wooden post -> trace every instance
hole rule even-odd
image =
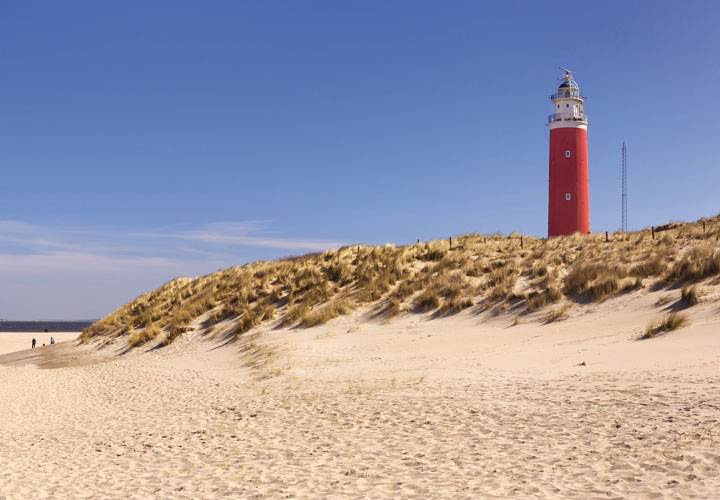
[[[653,241],[655,238],[655,230],[653,225],[651,228],[652,236]]]
[[[523,239],[522,235],[520,239],[521,247],[522,248],[524,248]]]
[[[707,231],[706,230],[706,224],[703,220],[703,232]]]
[[[608,242],[609,240],[608,235],[608,231],[605,231],[605,241]]]
[[[452,237],[449,237],[449,246],[451,250],[452,248]]]

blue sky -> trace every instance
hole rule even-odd
[[[549,97],[561,76],[558,66],[573,68],[587,98],[584,108],[589,117],[590,221],[592,231],[616,230],[620,223],[620,146],[628,143],[630,229],[718,214],[718,181],[720,88],[720,4],[713,2],[577,2],[566,8],[555,2],[405,1],[85,1],[0,1],[0,284],[0,319],[101,317],[128,300],[177,276],[194,276],[260,259],[271,259],[351,243],[405,243],[472,232],[546,235]]]

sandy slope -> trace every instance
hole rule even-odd
[[[513,327],[510,317],[494,319],[470,313],[429,321],[426,316],[410,315],[386,324],[369,321],[362,311],[310,330],[267,330],[232,344],[194,332],[165,349],[124,353],[63,344],[30,359],[23,352],[0,357],[0,438],[4,446],[0,455],[0,497],[13,498],[683,498],[720,498],[720,301],[711,294],[689,311],[691,327],[642,343],[636,340],[646,323],[663,312],[655,304],[659,294],[640,291],[591,306],[577,307],[566,321],[544,325],[536,314]]]

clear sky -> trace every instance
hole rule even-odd
[[[193,276],[244,263],[319,250],[348,243],[399,244],[472,232],[547,234],[548,97],[561,79],[560,65],[573,69],[586,97],[585,110],[589,117],[590,230],[613,231],[620,226],[621,141],[628,143],[629,227],[636,229],[673,220],[690,220],[718,214],[720,135],[715,119],[720,115],[720,3],[693,1],[502,2],[390,0],[364,1],[17,1],[0,0],[0,319],[93,319],[176,276]]]

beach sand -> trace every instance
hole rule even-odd
[[[412,498],[416,499],[493,498],[720,498],[720,302],[712,295],[688,311],[692,326],[651,340],[637,341],[646,324],[664,311],[656,306],[657,294],[641,291],[571,311],[568,320],[546,325],[533,316],[514,326],[510,318],[490,318],[470,312],[431,321],[427,315],[407,315],[386,324],[368,319],[368,311],[359,311],[313,329],[259,331],[234,342],[193,331],[165,349],[138,349],[125,353],[121,344],[100,350],[67,342],[30,356],[26,351],[0,356],[0,436],[2,440],[0,498]]]
[[[57,343],[78,338],[79,332],[52,332],[48,333],[28,332],[0,332],[0,355],[8,353],[27,349],[31,347],[31,342],[34,337],[37,341],[37,348],[41,347],[45,343],[46,347],[50,346],[50,338],[53,337]]]

